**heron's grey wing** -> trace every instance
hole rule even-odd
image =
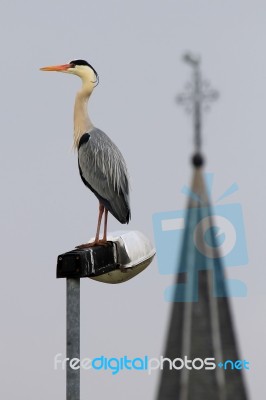
[[[128,223],[130,216],[129,193],[129,189],[127,169],[123,156],[117,147],[105,133],[94,127],[89,133],[84,134],[80,140],[78,154],[80,174],[83,181],[94,193],[97,197],[112,214],[122,223]]]

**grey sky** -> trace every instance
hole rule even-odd
[[[45,65],[65,63],[75,58],[87,59],[100,74],[100,84],[94,92],[89,105],[92,121],[112,138],[122,151],[130,171],[132,191],[132,221],[128,228],[140,230],[153,240],[152,217],[153,212],[182,209],[187,202],[180,188],[190,183],[191,169],[188,161],[192,151],[191,121],[175,103],[175,98],[189,78],[190,71],[181,61],[181,56],[186,49],[202,54],[203,72],[222,96],[204,122],[204,147],[208,162],[206,170],[215,173],[214,200],[235,180],[241,189],[226,201],[240,202],[243,206],[250,265],[229,270],[229,275],[246,281],[249,293],[246,299],[231,299],[242,356],[251,362],[252,369],[246,374],[252,399],[258,399],[264,388],[264,361],[263,352],[266,330],[265,307],[265,187],[263,183],[265,156],[266,52],[264,44],[266,33],[266,3],[261,0],[212,1],[208,0],[133,0],[64,1],[2,0],[0,9],[1,69],[1,210],[2,275],[1,280],[1,374],[4,378],[0,388],[0,398],[25,400],[54,398],[63,399],[65,395],[65,373],[53,370],[53,355],[65,352],[65,282],[55,279],[56,256],[71,249],[94,234],[97,215],[97,201],[82,183],[78,174],[76,155],[71,150],[74,95],[80,84],[77,77],[53,73],[40,73],[38,68]],[[163,354],[163,343],[169,308],[163,297],[164,290],[173,280],[173,276],[160,276],[155,260],[146,272],[126,284],[110,286],[87,280],[82,280],[82,357],[105,356],[158,356]],[[114,377],[107,372],[95,373],[82,372],[82,398],[105,399],[107,394],[116,399],[152,399],[156,389],[157,374],[123,373]],[[120,229],[120,224],[111,217],[109,230]]]

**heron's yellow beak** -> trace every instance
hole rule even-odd
[[[41,71],[53,71],[62,72],[67,71],[70,67],[71,69],[71,64],[63,64],[65,65],[49,66],[40,68]]]

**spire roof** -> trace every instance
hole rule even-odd
[[[164,368],[161,375],[157,400],[246,400],[247,396],[241,370],[237,369],[231,369],[231,365],[225,370],[221,364],[227,360],[235,361],[239,359],[237,344],[230,308],[229,300],[226,286],[225,273],[218,250],[217,241],[213,227],[214,219],[203,176],[202,167],[194,166],[191,190],[192,194],[188,201],[183,240],[175,289],[165,349],[163,355],[172,360],[179,358],[193,360],[197,358],[215,358],[216,368],[212,370],[183,368],[179,370]],[[209,234],[207,242],[205,235]]]

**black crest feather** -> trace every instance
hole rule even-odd
[[[96,71],[93,66],[86,61],[85,60],[77,59],[79,60],[74,60],[69,63],[75,66],[78,65],[82,66],[80,65],[82,65],[90,67],[94,72],[96,76],[98,82],[99,78],[98,73]]]

